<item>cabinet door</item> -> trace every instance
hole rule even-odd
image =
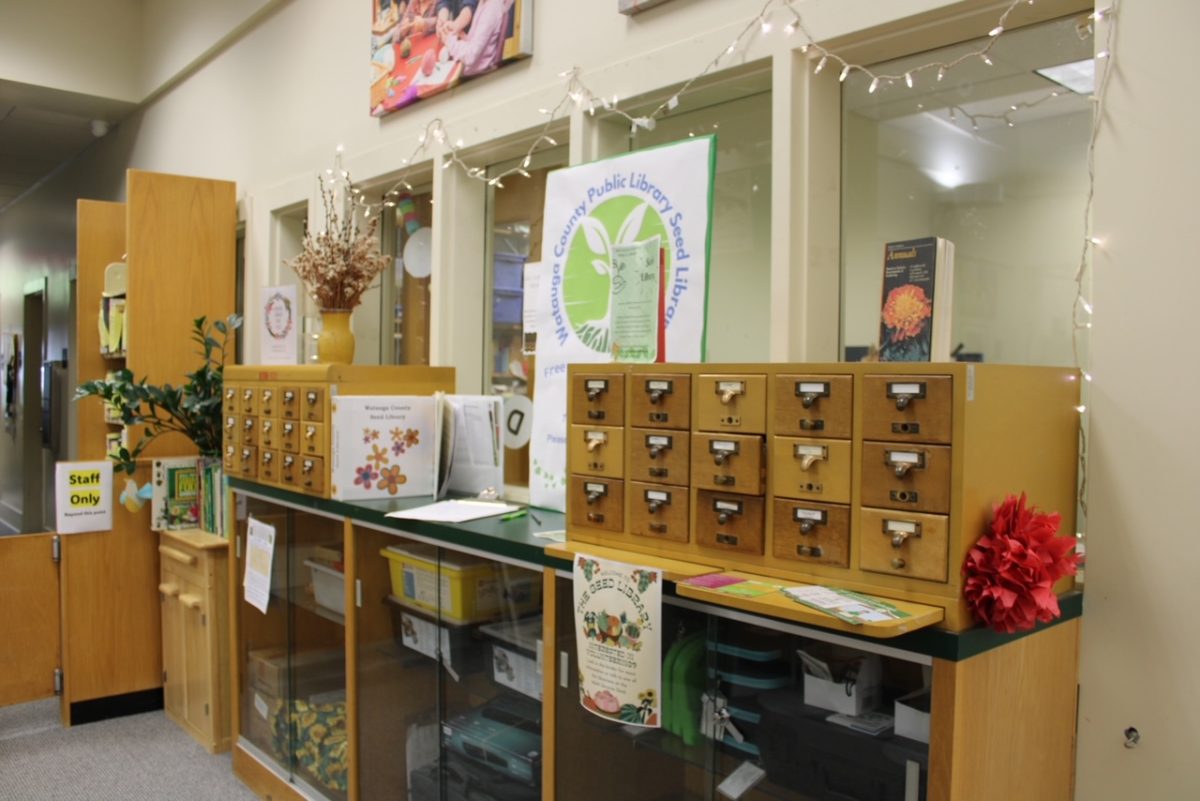
[[[182,676],[184,683],[185,713],[188,723],[197,730],[211,736],[213,677],[211,667],[211,649],[209,639],[209,622],[211,600],[206,587],[194,582],[187,582],[179,598],[182,622]]]
[[[184,678],[183,633],[184,621],[179,596],[183,592],[184,582],[176,574],[164,568],[161,574],[162,580],[159,586],[162,626],[164,691],[164,708],[182,722],[186,718],[184,696]]]

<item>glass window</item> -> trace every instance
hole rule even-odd
[[[901,79],[868,92],[869,78],[859,73],[846,80],[843,89],[842,343],[846,360],[860,360],[869,346],[878,345],[884,244],[936,235],[954,242],[952,347],[961,359],[1030,364],[1072,364],[1072,314],[1087,192],[1086,149],[1091,132],[1092,112],[1088,86],[1069,87],[1054,81],[1052,68],[1071,63],[1088,74],[1093,46],[1088,28],[1069,18],[1006,33],[990,51],[991,67],[973,56],[938,80],[936,68],[915,72],[912,90]],[[900,75],[930,62],[949,62],[982,46],[981,39],[871,67],[874,72]]]
[[[713,201],[707,320],[707,361],[719,362],[769,360],[769,315],[765,313],[770,304],[771,167],[771,96],[769,72],[761,71],[727,79],[682,96],[679,108],[657,122],[653,131],[640,130],[631,140],[631,149],[647,148],[695,136],[714,134],[717,138],[717,159]]]
[[[391,323],[380,326],[381,342],[381,362],[387,364],[429,365],[430,356],[432,223],[433,207],[432,189],[421,187],[413,191],[405,191],[397,199],[395,207],[385,209],[381,246],[382,252],[394,254],[394,267],[390,275],[385,274],[381,284],[381,319]]]

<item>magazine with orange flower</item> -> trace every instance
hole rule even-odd
[[[953,243],[937,236],[919,239],[893,242],[885,244],[879,355],[879,361],[949,361],[951,350],[951,315],[953,295]]]

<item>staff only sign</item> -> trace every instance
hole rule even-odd
[[[613,332],[614,306],[633,295],[624,288],[623,257],[634,245],[661,247],[660,301],[651,324],[661,331],[656,361],[700,361],[704,360],[706,299],[716,145],[714,136],[700,137],[552,172],[547,179],[542,263],[537,308],[537,385],[531,441],[530,490],[533,505],[560,510],[565,509],[567,364],[622,361]],[[624,321],[629,317],[622,308],[616,316]]]
[[[108,531],[112,529],[113,469],[112,463],[107,461],[91,462],[59,462],[56,466],[56,525],[58,534],[67,534],[97,531]]]

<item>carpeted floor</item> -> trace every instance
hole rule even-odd
[[[0,709],[0,801],[163,801],[253,801],[257,797],[232,775],[230,754],[211,755],[160,711],[62,729],[59,723],[57,698]]]

